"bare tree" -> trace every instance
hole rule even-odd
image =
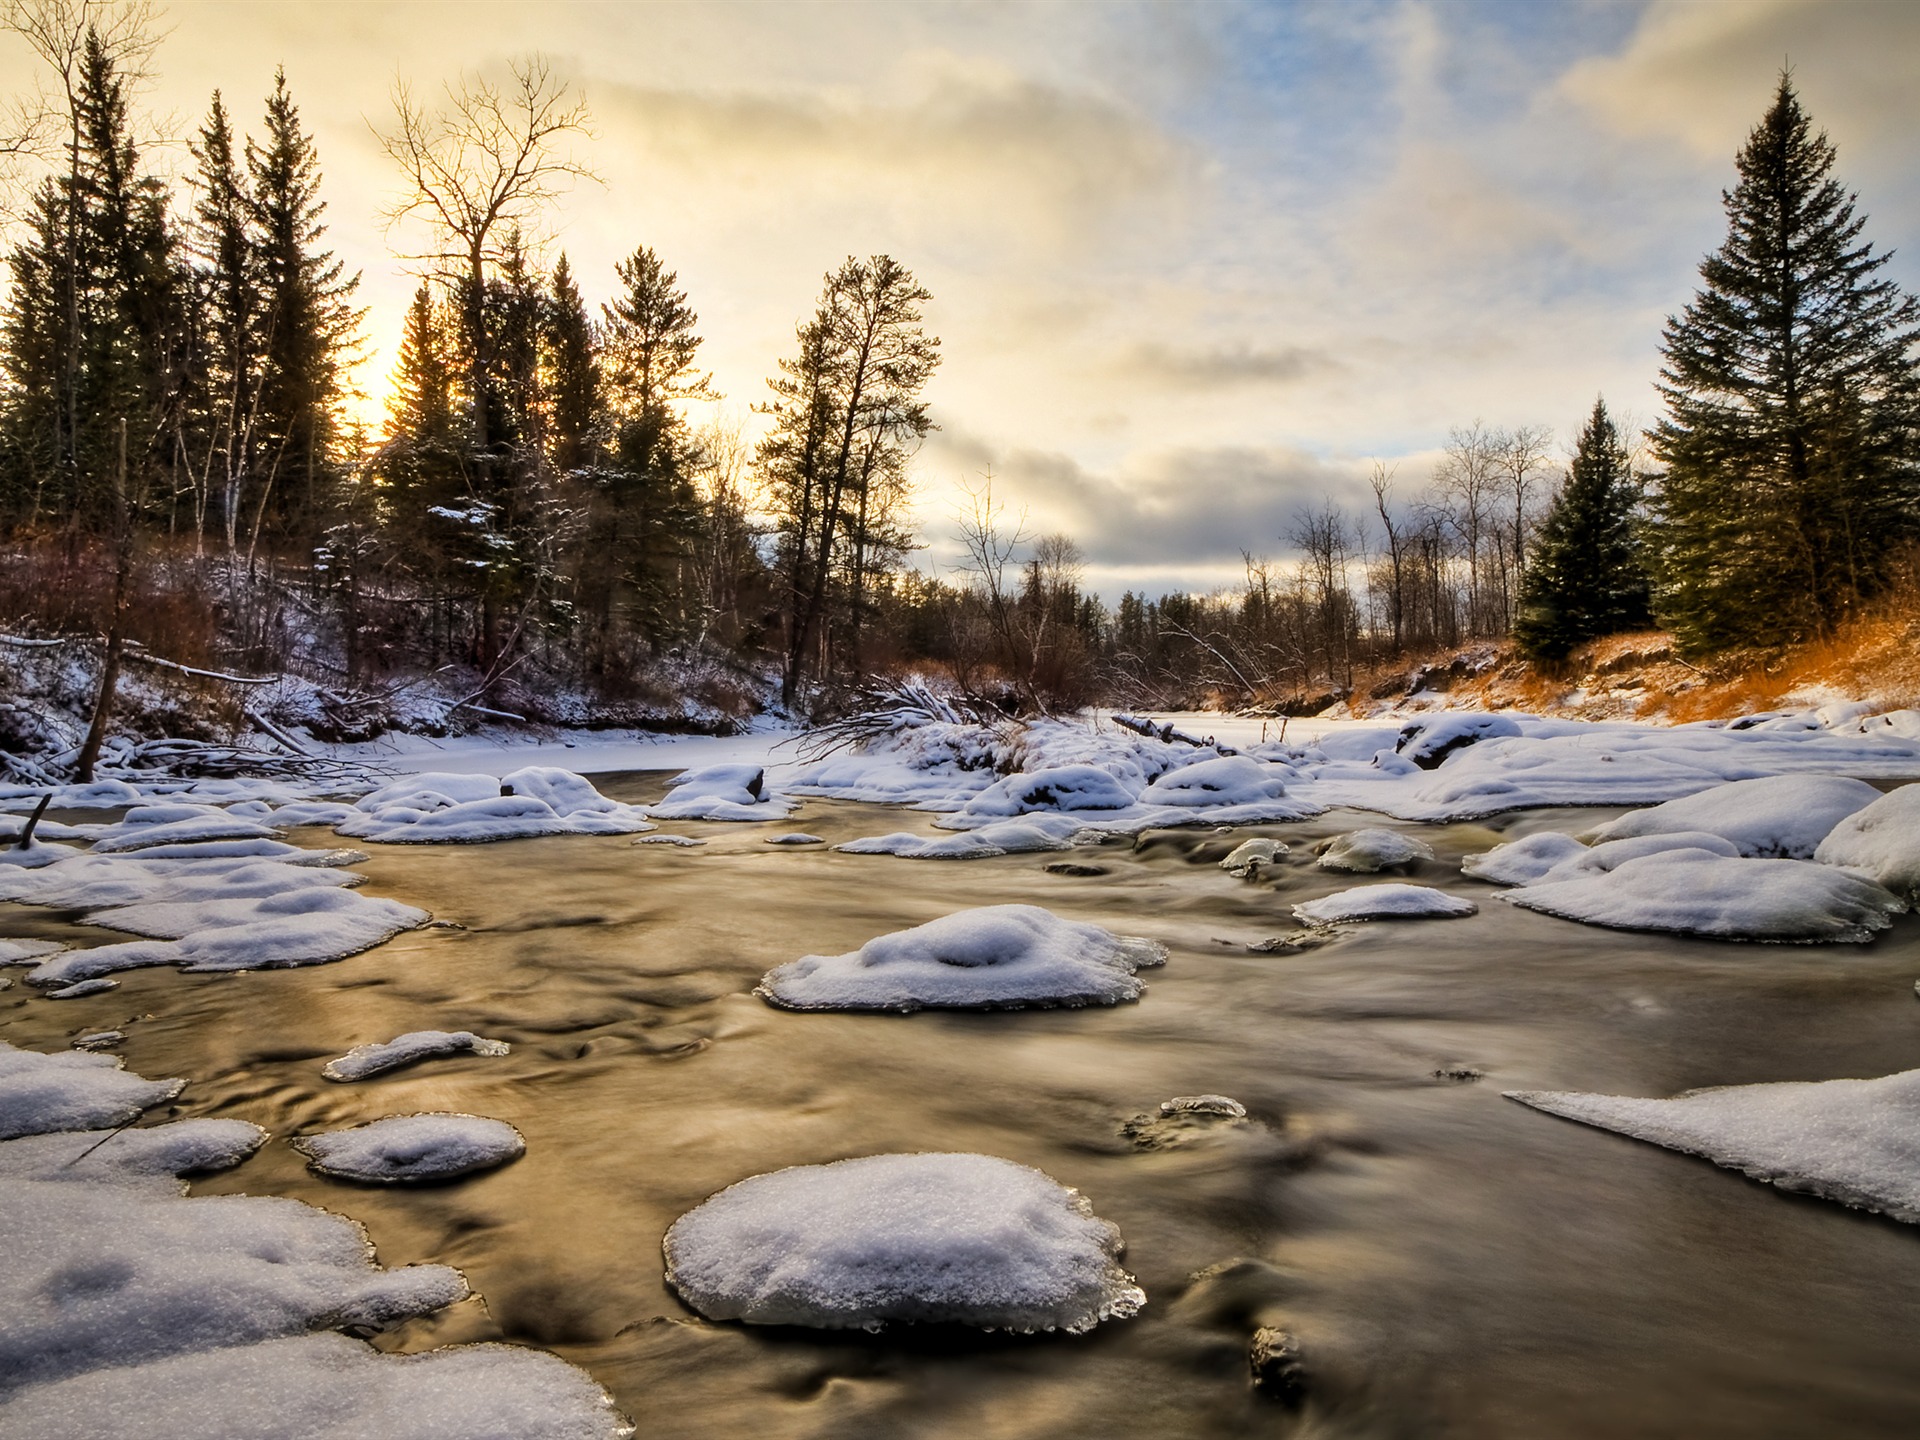
[[[1508,594],[1510,616],[1512,598],[1517,596],[1525,568],[1527,547],[1538,500],[1550,483],[1554,471],[1550,459],[1552,432],[1547,426],[1522,426],[1498,433],[1494,463],[1506,503],[1510,508],[1512,569]]]
[[[1369,484],[1375,498],[1375,506],[1386,544],[1389,582],[1386,607],[1393,651],[1396,655],[1403,652],[1407,603],[1407,541],[1402,524],[1396,522],[1389,500],[1395,468],[1377,460],[1373,464]]]
[[[1488,550],[1495,513],[1500,435],[1478,420],[1468,426],[1454,428],[1434,477],[1435,487],[1442,499],[1447,517],[1464,547],[1467,570],[1467,628],[1475,635],[1491,634],[1502,627],[1488,592]]]
[[[1022,698],[1037,710],[1041,705],[1029,682],[1031,657],[1024,653],[1008,571],[1014,553],[1029,539],[1024,509],[1010,530],[1005,523],[1004,506],[993,499],[991,467],[975,482],[962,482],[969,502],[956,516],[968,562],[962,567],[980,588],[992,629],[1010,677],[1022,690]]]

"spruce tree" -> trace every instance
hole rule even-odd
[[[229,551],[235,549],[256,447],[253,442],[260,325],[263,307],[250,198],[236,159],[234,135],[219,91],[214,92],[207,120],[190,147],[196,161],[198,198],[192,217],[191,233],[204,293],[203,341],[197,358],[193,445],[189,457],[199,473],[195,488],[198,523],[213,517],[220,523]]]
[[[552,466],[565,475],[589,462],[601,403],[597,345],[593,326],[564,252],[553,270],[543,342],[543,391],[547,413],[545,429]]]
[[[1866,220],[1854,213],[1857,198],[1831,177],[1835,148],[1811,127],[1785,74],[1772,106],[1737,158],[1739,182],[1723,197],[1729,220],[1727,242],[1701,264],[1702,288],[1682,316],[1667,321],[1661,386],[1669,412],[1655,431],[1655,452],[1667,468],[1654,497],[1652,539],[1657,611],[1688,650],[1790,642],[1825,632],[1884,584],[1894,557],[1920,526],[1920,384],[1914,351],[1920,343],[1920,305],[1881,274],[1890,256],[1859,240]]]
[[[1639,495],[1619,434],[1602,400],[1598,400],[1582,433],[1563,488],[1555,498],[1535,538],[1532,561],[1521,586],[1513,633],[1522,650],[1532,658],[1557,661],[1586,640],[1648,624],[1648,584],[1636,543],[1634,511]]]

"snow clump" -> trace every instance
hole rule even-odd
[[[1338,836],[1318,847],[1318,864],[1320,868],[1359,873],[1374,873],[1384,869],[1407,865],[1419,860],[1432,860],[1435,854],[1430,846],[1417,838],[1384,828],[1366,828]]]
[[[525,1153],[525,1142],[519,1132],[505,1122],[459,1113],[447,1112],[392,1116],[343,1130],[295,1138],[292,1145],[308,1157],[311,1170],[328,1177],[380,1184],[433,1182],[452,1179],[503,1165]]]
[[[1781,775],[1736,781],[1624,815],[1592,831],[1595,840],[1614,840],[1662,833],[1703,832],[1729,840],[1744,856],[1811,859],[1820,843],[1840,821],[1880,799],[1880,792],[1863,781],[1828,775]]]
[[[406,1033],[386,1042],[359,1045],[325,1065],[321,1072],[324,1078],[338,1082],[357,1081],[430,1058],[461,1053],[470,1053],[482,1056],[500,1056],[510,1053],[510,1045],[506,1042],[486,1038],[468,1031],[426,1030]]]
[[[774,1006],[797,1010],[887,1010],[905,1013],[922,1008],[1007,1008],[1111,1004],[1139,999],[1145,988],[1134,971],[1165,963],[1166,948],[1149,939],[1116,935],[1096,925],[1065,920],[1036,905],[1000,905],[961,911],[907,930],[876,937],[856,951],[832,957],[808,956],[773,969],[755,992]]]
[[[687,1303],[708,1319],[875,1330],[890,1322],[955,1323],[1027,1333],[1045,1330],[1086,1331],[1104,1319],[1131,1317],[1147,1298],[1116,1261],[1122,1245],[1116,1228],[1093,1215],[1086,1199],[1036,1170],[994,1157],[974,1154],[891,1154],[781,1170],[736,1183],[675,1221],[664,1241],[668,1281]]]
[[[1906,1223],[1920,1223],[1920,1152],[1912,1138],[1920,1132],[1920,1069],[1877,1078],[1754,1084],[1695,1090],[1667,1100],[1566,1092],[1512,1092],[1509,1097],[1542,1111],[1706,1158],[1767,1183],[1884,1214]]]
[[[1292,912],[1301,922],[1310,925],[1325,925],[1381,919],[1443,918],[1463,917],[1477,912],[1477,906],[1472,902],[1429,887],[1398,883],[1386,883],[1350,888],[1322,898],[1293,905]]]
[[[130,1123],[148,1108],[175,1098],[187,1084],[182,1078],[152,1081],[122,1070],[120,1058],[98,1053],[74,1051],[46,1054],[20,1049],[0,1040],[0,1140],[74,1129],[107,1128]]]
[[[688,770],[668,780],[668,797],[645,810],[655,818],[676,821],[698,820],[728,822],[754,822],[784,818],[795,808],[792,801],[766,790],[764,768],[749,764],[723,764]]]
[[[1892,791],[1838,822],[1817,847],[1813,858],[1820,863],[1841,866],[1865,872],[1890,891],[1911,902],[1920,903],[1920,785],[1908,785]]]
[[[341,835],[387,843],[476,843],[561,834],[636,834],[651,829],[644,810],[603,797],[584,777],[556,767],[529,766],[501,777],[430,772],[401,778],[358,800],[354,814],[334,827]]]
[[[1512,904],[1563,918],[1620,929],[1668,932],[1724,939],[1794,943],[1865,942],[1890,925],[1890,917],[1906,908],[1902,901],[1875,883],[1846,871],[1801,860],[1734,858],[1702,848],[1682,848],[1627,859],[1612,868],[1561,879],[1557,870],[1544,880],[1501,895]]]

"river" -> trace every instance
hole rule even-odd
[[[194,1191],[293,1195],[363,1221],[388,1265],[430,1260],[459,1266],[483,1297],[380,1338],[387,1349],[502,1338],[550,1347],[599,1378],[646,1437],[915,1437],[987,1440],[1135,1436],[1911,1436],[1920,1420],[1920,1237],[1912,1228],[1757,1184],[1706,1162],[1549,1117],[1501,1098],[1508,1088],[1663,1094],[1707,1084],[1879,1075],[1920,1065],[1920,921],[1908,916],[1872,946],[1766,946],[1679,940],[1588,928],[1514,908],[1456,870],[1461,856],[1537,828],[1578,829],[1615,811],[1560,811],[1416,830],[1440,855],[1409,877],[1479,901],[1471,919],[1361,925],[1300,953],[1249,951],[1249,943],[1296,933],[1286,906],[1353,882],[1311,867],[1310,842],[1380,818],[1345,811],[1286,826],[1162,831],[1095,849],[942,864],[765,845],[762,826],[673,825],[710,842],[699,849],[574,837],[452,847],[371,847],[367,888],[451,920],[336,965],[222,976],[135,970],[114,993],[58,1003],[0,994],[0,1038],[43,1050],[131,1018],[122,1055],[141,1074],[192,1076],[178,1113],[243,1117],[283,1135],[416,1110],[462,1110],[507,1120],[527,1136],[528,1155],[503,1170],[445,1187],[382,1191],[320,1180],[282,1142]],[[1023,1162],[1081,1190],[1124,1234],[1147,1309],[1078,1338],[902,1328],[874,1336],[706,1324],[663,1284],[660,1239],[673,1219],[734,1180],[782,1167],[887,1151],[975,1150]],[[778,1013],[750,994],[762,971],[804,953],[830,954],[966,906],[1020,901],[1165,942],[1173,954],[1140,1003],[1108,1009],[862,1016]],[[319,1064],[353,1045],[424,1027],[474,1030],[513,1043],[508,1058],[437,1061],[352,1086],[323,1081]],[[1312,1385],[1297,1411],[1261,1398],[1247,1384],[1247,1340],[1263,1324],[1299,1337]],[[1169,1097],[1207,1092],[1241,1100],[1252,1120],[1138,1145],[1122,1127]],[[831,840],[931,825],[921,812],[811,800],[791,824]],[[1216,860],[1254,833],[1287,839],[1294,856],[1252,884],[1223,875]],[[7,904],[0,933],[117,939]],[[615,799],[658,799],[663,774],[596,777]],[[1106,873],[1050,874],[1062,857]]]

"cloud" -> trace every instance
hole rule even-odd
[[[1339,367],[1339,362],[1321,348],[1299,346],[1260,348],[1243,342],[1202,347],[1176,347],[1152,341],[1138,346],[1127,356],[1126,367],[1149,379],[1198,388],[1251,384],[1286,384]]]

